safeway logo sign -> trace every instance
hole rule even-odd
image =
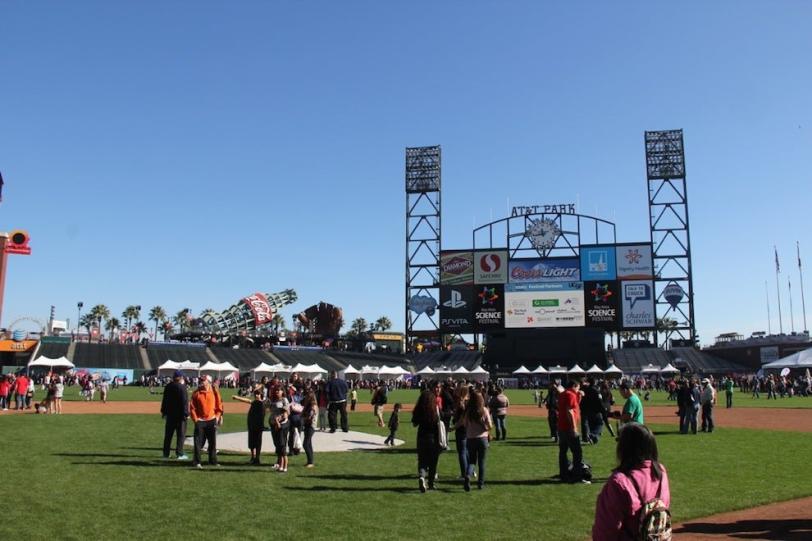
[[[451,290],[451,298],[447,301],[443,303],[443,306],[454,309],[465,307],[467,303],[462,300],[462,295],[459,291],[455,290]]]
[[[508,275],[507,272],[507,266],[508,255],[507,251],[478,251],[475,255],[476,265],[474,279],[474,284],[503,284],[507,282]]]

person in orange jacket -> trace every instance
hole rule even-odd
[[[202,469],[200,459],[201,449],[204,442],[208,441],[209,465],[217,466],[216,435],[217,426],[222,423],[223,405],[219,392],[212,387],[210,377],[205,375],[200,377],[198,388],[192,395],[189,409],[190,415],[195,425],[194,438],[194,467]]]

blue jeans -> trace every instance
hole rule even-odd
[[[586,417],[586,423],[588,430],[587,435],[589,440],[593,443],[598,443],[602,432],[604,421],[603,423],[603,418],[599,413]]]
[[[685,425],[685,432],[686,434],[690,425],[692,433],[696,434],[697,430],[697,409],[691,404],[687,409],[687,419]]]
[[[468,473],[468,454],[466,434],[466,428],[457,428],[455,431],[455,440],[460,470],[460,476],[465,477]]]
[[[502,440],[506,439],[506,415],[494,415],[495,427],[495,439],[498,440],[502,439]]]
[[[0,409],[4,409],[8,407],[8,398],[5,396],[0,396]]]
[[[25,394],[16,393],[16,409],[21,410],[25,408]]]
[[[472,476],[475,463],[478,467],[478,485],[480,488],[484,486],[485,482],[486,458],[489,445],[487,437],[483,438],[475,438],[467,439],[468,461],[468,471],[466,477]]]
[[[572,474],[577,477],[583,472],[583,461],[580,437],[576,434],[566,431],[558,431],[559,455],[559,474],[562,481],[567,481],[571,479],[570,470],[570,464],[567,455],[568,451],[572,451]]]

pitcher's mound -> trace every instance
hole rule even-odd
[[[384,443],[386,436],[382,436],[355,431],[343,432],[339,430],[334,433],[324,432],[315,432],[313,438],[313,448],[315,453],[326,452],[350,451],[361,450],[378,450],[388,448]],[[234,432],[234,433],[217,434],[217,446],[218,450],[249,454],[248,444],[248,432]],[[272,454],[274,447],[271,432],[266,430],[263,434],[263,441],[262,446],[263,452]],[[189,446],[193,446],[193,439],[188,437],[185,443]],[[405,442],[396,438],[395,445],[400,446]]]

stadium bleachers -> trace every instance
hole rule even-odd
[[[694,372],[711,373],[715,374],[740,372],[739,373],[751,372],[752,370],[737,363],[711,355],[705,352],[689,347],[684,348],[672,348],[670,352],[673,358],[672,363],[679,369],[687,368]]]
[[[67,355],[70,345],[69,343],[42,343],[36,357],[45,357],[55,359]]]
[[[246,372],[256,367],[263,362],[267,364],[273,364],[273,359],[266,353],[259,349],[235,349],[228,347],[212,347],[210,350],[220,362],[228,362],[240,369],[241,372]]]
[[[163,346],[161,347],[148,347],[147,351],[150,367],[155,369],[168,360],[179,362],[188,361],[204,364],[211,360],[206,351],[206,348],[196,347],[184,347],[179,345],[172,347]]]
[[[140,353],[140,346],[136,345],[77,343],[72,361],[78,368],[84,367],[93,368],[119,368],[132,369],[143,368]]]
[[[667,351],[659,348],[634,348],[614,350],[612,353],[616,366],[626,373],[640,373],[644,367],[650,364],[661,368],[670,363],[680,370],[688,369],[692,372],[715,374],[735,372],[746,372],[747,369],[736,363],[713,356],[693,348],[673,348]]]

